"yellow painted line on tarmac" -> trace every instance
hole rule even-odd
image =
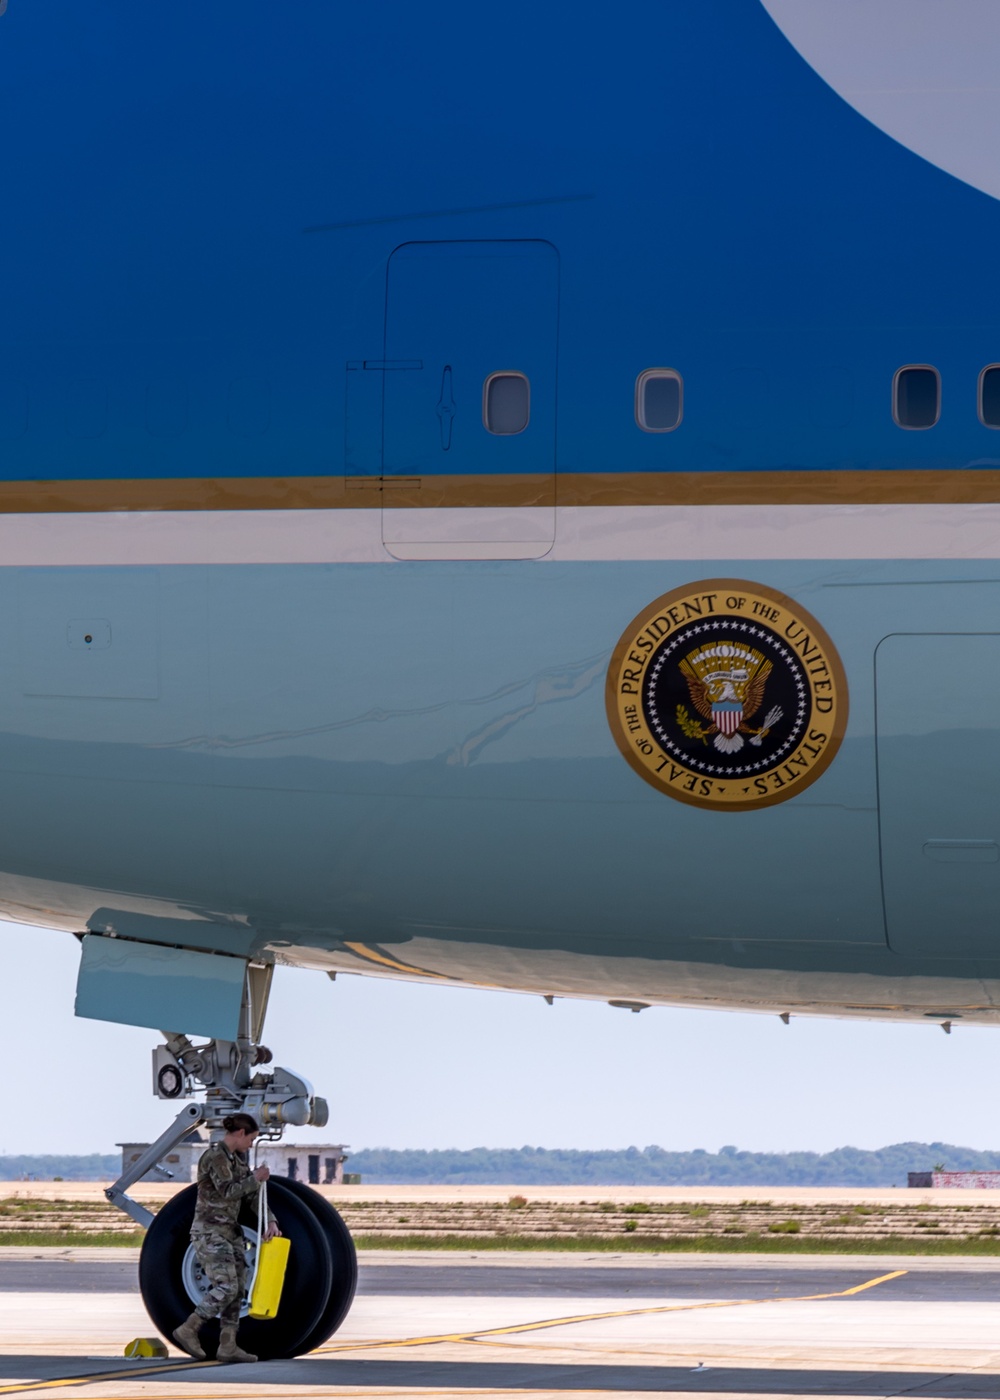
[[[831,1298],[852,1296],[883,1283],[905,1275],[909,1270],[897,1270],[875,1278],[861,1284],[845,1290],[843,1292],[826,1295],[814,1295],[814,1299],[805,1299],[808,1300],[821,1299],[825,1297]]]
[[[409,1386],[392,1386],[392,1390],[376,1390],[371,1385],[358,1390],[317,1390],[310,1384],[310,1392],[327,1400],[354,1400],[354,1397],[364,1396],[364,1400],[377,1400],[381,1396],[391,1396],[398,1400],[413,1400],[425,1396],[550,1396],[553,1386],[462,1386],[458,1388],[439,1386],[421,1386],[416,1392]],[[227,1386],[224,1393],[228,1400],[274,1400],[288,1390],[291,1400],[305,1400],[299,1393],[305,1388],[296,1382],[275,1387],[259,1379],[251,1389],[231,1389]],[[608,1389],[581,1386],[576,1390],[559,1390],[560,1400],[565,1396],[606,1396]],[[144,1392],[135,1396],[116,1395],[112,1400],[150,1400],[150,1393]],[[184,1400],[207,1400],[204,1396],[193,1394]],[[221,1390],[215,1390],[213,1397],[221,1396]]]
[[[590,1322],[663,1314],[781,1303],[828,1300],[852,1296],[907,1274],[908,1270],[896,1270],[845,1290],[829,1293],[768,1298],[725,1300],[705,1303],[662,1305],[645,1308],[607,1311],[549,1319],[503,1327],[418,1337],[338,1344],[319,1348],[314,1354],[325,1355],[360,1350],[438,1345],[446,1343],[476,1343],[485,1338],[513,1335]]]
[[[139,1373],[144,1378],[182,1370],[214,1368],[224,1363],[213,1361],[192,1361],[177,1361],[151,1367],[134,1366],[128,1369],[33,1381],[0,1385],[0,1395],[16,1394],[47,1389],[62,1388],[130,1379],[134,1379]]]

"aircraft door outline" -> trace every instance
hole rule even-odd
[[[556,380],[558,345],[559,257],[553,245],[539,240],[404,243],[392,253],[387,268],[382,387],[382,540],[388,552],[401,559],[509,559],[542,557],[555,541]],[[530,420],[517,432],[489,429],[486,413],[486,385],[503,374],[526,380],[531,404]],[[408,366],[406,373],[388,372],[388,366]]]
[[[988,703],[1000,682],[1000,633],[910,633],[896,632],[883,638],[875,652],[876,732],[880,853],[887,940],[893,952],[918,956],[995,956],[1000,948],[1000,795],[994,779],[1000,748]]]

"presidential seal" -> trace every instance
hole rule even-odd
[[[816,619],[791,599],[760,584],[734,579],[711,579],[674,590],[649,605],[633,620],[615,648],[607,674],[606,703],[611,732],[627,761],[648,783],[680,801],[715,810],[752,810],[786,800],[814,782],[834,758],[846,728],[848,701],[845,673],[833,644]]]

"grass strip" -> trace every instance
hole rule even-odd
[[[804,1236],[747,1234],[739,1236],[660,1236],[651,1234],[614,1236],[522,1235],[440,1236],[432,1237],[416,1234],[386,1236],[360,1233],[354,1236],[357,1248],[367,1250],[556,1251],[598,1253],[724,1253],[866,1255],[872,1254],[1000,1256],[1000,1238],[954,1237],[914,1238],[892,1234],[870,1239],[833,1239]]]
[[[395,1236],[361,1233],[354,1236],[357,1249],[386,1251],[565,1252],[626,1254],[669,1253],[793,1255],[808,1254],[853,1256],[886,1255],[1000,1257],[1000,1237],[934,1236],[915,1238],[890,1234],[878,1237],[846,1239],[750,1233],[739,1236],[692,1236],[632,1234],[618,1236],[493,1234],[429,1236],[415,1233]],[[0,1246],[109,1247],[136,1247],[142,1244],[145,1232],[141,1230],[118,1231],[0,1230]]]
[[[25,1229],[0,1231],[0,1247],[12,1246],[101,1247],[135,1247],[141,1245],[145,1235],[144,1230],[114,1231],[88,1231],[58,1230],[52,1231]]]

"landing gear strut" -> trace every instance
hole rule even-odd
[[[204,1103],[187,1102],[161,1137],[106,1191],[107,1198],[146,1229],[139,1265],[140,1290],[150,1318],[167,1339],[200,1301],[206,1286],[189,1241],[197,1190],[194,1184],[177,1193],[156,1215],[128,1196],[128,1188],[148,1173],[195,1128],[206,1126],[213,1140],[223,1136],[222,1119],[233,1112],[250,1112],[260,1125],[262,1139],[279,1140],[286,1124],[324,1126],[328,1116],[326,1101],[314,1096],[307,1080],[279,1066],[265,1074],[257,1067],[271,1062],[271,1053],[260,1042],[272,968],[248,967],[239,1035],[235,1042],[214,1040],[196,1047],[185,1035],[164,1032],[165,1044],[153,1051],[154,1091],[163,1099],[179,1099],[205,1089]],[[268,1200],[292,1246],[278,1316],[269,1320],[250,1319],[244,1298],[240,1343],[263,1360],[301,1355],[321,1345],[339,1326],[351,1307],[358,1277],[354,1243],[340,1215],[320,1194],[300,1182],[271,1177]],[[204,1326],[199,1339],[211,1358],[218,1343],[218,1323]],[[252,1277],[256,1219],[243,1222],[248,1251],[248,1277]]]

